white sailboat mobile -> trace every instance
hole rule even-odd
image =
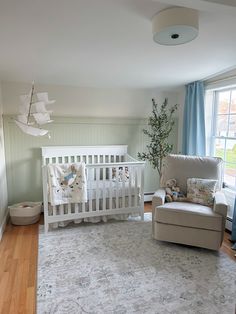
[[[17,125],[24,133],[35,136],[42,136],[47,135],[49,131],[40,127],[43,125],[54,121],[50,119],[50,115],[52,111],[47,110],[46,105],[54,104],[55,100],[48,100],[48,93],[45,92],[37,93],[34,92],[34,83],[33,81],[31,90],[29,94],[20,96],[21,104],[19,107],[19,111],[20,113],[15,121]]]

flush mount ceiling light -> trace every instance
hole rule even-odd
[[[178,45],[186,43],[196,38],[198,34],[198,11],[193,9],[186,8],[180,7],[172,7],[174,8],[169,8],[162,11],[158,13],[153,17],[152,22],[153,40],[158,43],[162,45]]]

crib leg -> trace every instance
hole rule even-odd
[[[44,230],[45,234],[47,234],[49,229],[49,224],[45,222],[44,223]]]
[[[142,210],[141,215],[141,220],[144,221],[144,212]]]
[[[140,213],[141,215],[141,220],[144,221],[144,202],[142,207],[141,205]]]

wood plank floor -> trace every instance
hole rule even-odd
[[[8,224],[0,245],[0,313],[3,314],[32,314],[36,313],[36,296],[37,274],[38,242],[38,228],[39,224],[36,224],[28,226],[15,226]],[[234,256],[235,252],[231,250],[230,235],[225,232],[224,240],[221,251],[225,253],[231,258],[236,261]],[[151,212],[151,203],[145,203],[145,212]]]
[[[38,224],[27,226],[15,226],[8,224],[0,245],[0,314],[6,314],[10,313],[14,314],[21,313],[23,314],[28,313],[36,313],[35,309],[36,307],[36,284],[37,268],[38,246]]]

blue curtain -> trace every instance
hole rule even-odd
[[[205,124],[204,101],[204,85],[202,81],[197,81],[186,85],[186,90],[184,111],[183,132],[183,136],[182,153],[186,155],[198,155],[205,156]]]
[[[234,243],[235,242],[232,248],[235,250],[236,250],[236,199],[235,197],[234,210],[232,224],[232,230],[231,239]]]

